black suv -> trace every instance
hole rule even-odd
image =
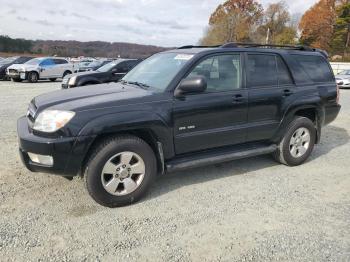
[[[142,197],[157,174],[263,154],[272,154],[278,162],[291,166],[300,165],[309,157],[315,144],[320,141],[322,127],[335,119],[340,109],[338,102],[339,95],[334,76],[323,51],[300,46],[255,46],[231,43],[218,47],[205,48],[189,46],[156,54],[145,60],[128,73],[119,83],[56,91],[35,97],[30,103],[27,115],[18,120],[18,130],[20,154],[26,167],[33,172],[47,172],[71,178],[78,174],[84,176],[87,189],[94,200],[103,205],[113,207],[130,204]]]
[[[126,73],[138,64],[142,60],[132,59],[119,59],[108,63],[100,67],[95,71],[80,72],[68,75],[62,79],[62,88],[64,89],[88,85],[99,84],[112,82],[116,82],[126,75]]]

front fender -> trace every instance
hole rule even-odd
[[[87,123],[79,132],[78,136],[92,136],[117,133],[127,133],[128,131],[143,130],[149,130],[155,135],[157,140],[162,143],[164,151],[164,155],[168,156],[173,154],[173,149],[172,128],[166,122],[162,117],[155,113],[147,111],[134,111],[130,112],[123,112],[104,115],[96,118]]]

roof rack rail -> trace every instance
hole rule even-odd
[[[228,48],[247,47],[251,47],[276,48],[305,51],[316,52],[318,52],[322,54],[327,60],[329,57],[328,53],[324,50],[307,46],[301,45],[283,45],[269,44],[265,44],[245,43],[240,43],[230,42],[232,43],[227,43],[220,46],[222,48]]]
[[[328,59],[328,57],[329,57],[327,52],[323,50],[302,45],[284,45],[270,44],[266,44],[248,43],[230,42],[222,45],[210,46],[200,46],[188,45],[177,48],[178,49],[202,48],[239,48],[239,47],[243,48],[247,47],[266,48],[276,48],[292,50],[308,51],[313,52],[317,52],[321,53],[324,57]]]
[[[223,46],[221,45],[208,46],[204,46],[196,45],[198,46],[194,45],[185,45],[187,46],[183,46],[176,48],[179,49],[183,49],[198,48],[217,48]]]

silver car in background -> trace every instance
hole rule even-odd
[[[339,87],[340,88],[350,88],[350,70],[343,70],[335,76],[337,84]]]

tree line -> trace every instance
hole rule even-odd
[[[109,57],[114,58],[118,57],[131,58],[144,58],[158,52],[164,51],[165,48],[149,45],[143,45],[119,42],[113,43],[98,41],[87,42],[71,41],[49,40],[36,40],[14,39],[7,36],[0,36],[0,52],[9,53],[14,53],[18,54],[22,53],[38,55],[43,55],[69,57],[87,56],[88,57]]]
[[[204,45],[216,45],[228,42],[238,42],[287,45],[288,44],[301,44],[326,50],[334,59],[345,60],[350,60],[350,0],[320,0],[316,3],[300,17],[292,15],[288,10],[288,5],[283,1],[269,4],[265,10],[261,4],[256,0],[228,0],[219,5],[209,18],[209,24],[204,36],[200,42]]]

